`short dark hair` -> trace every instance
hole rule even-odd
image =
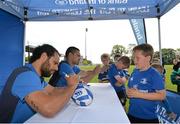
[[[178,70],[180,67],[180,62],[177,62],[177,64],[173,66],[173,70],[175,71],[179,71]]]
[[[60,56],[60,54],[57,49],[56,49],[52,46],[48,44],[43,44],[43,45],[36,47],[33,51],[32,55],[30,59],[30,63],[32,63],[38,59],[39,59],[43,52],[44,53],[45,52],[46,53],[48,57],[50,57],[54,56],[55,52],[56,53]]]
[[[138,51],[142,51],[142,54],[145,56],[150,56],[151,57],[151,61],[152,60],[154,52],[154,51],[153,47],[149,44],[142,44],[135,46],[133,49],[133,53],[138,50]]]
[[[115,54],[113,59],[115,60],[113,61],[118,61],[118,59],[123,55],[119,54]]]
[[[65,57],[67,58],[70,53],[74,54],[75,52],[80,51],[79,49],[73,46],[72,46],[68,48],[65,53]]]
[[[127,66],[128,69],[130,65],[130,60],[128,56],[123,56],[121,57],[117,60],[119,62],[120,60],[123,64],[123,65]]]

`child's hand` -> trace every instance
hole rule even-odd
[[[176,76],[176,80],[179,80],[180,78],[180,76]]]
[[[108,70],[108,66],[103,66],[100,71],[101,72],[103,73],[104,72]]]
[[[101,69],[101,66],[99,65],[97,65],[94,69],[93,71],[95,75],[96,74],[100,73]]]
[[[116,81],[115,86],[119,87],[123,85],[122,83],[118,82],[117,83]]]
[[[130,98],[138,98],[140,91],[139,93],[138,89],[132,88],[128,88],[126,91],[127,96]]]
[[[127,80],[126,77],[120,77],[119,79],[119,75],[118,77],[115,77],[119,80],[115,83],[115,86],[119,87],[126,83]]]
[[[172,112],[168,114],[171,119],[174,120],[176,119],[177,116],[178,115],[173,112]]]

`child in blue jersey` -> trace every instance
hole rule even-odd
[[[108,73],[109,79],[111,84],[115,90],[117,94],[119,99],[123,106],[125,106],[126,102],[126,98],[125,85],[124,85],[127,80],[126,76],[123,69],[125,69],[129,68],[130,64],[130,60],[129,57],[125,56],[123,56],[119,58],[115,63],[110,66]]]
[[[166,109],[166,111],[169,117],[173,120],[175,120],[177,116],[173,111],[170,105],[169,104],[168,99],[167,101],[167,97],[166,99],[162,101],[162,103]],[[157,70],[161,75],[165,83],[165,81],[164,68],[161,64],[157,63],[152,63],[151,66]]]
[[[108,70],[110,65],[109,66],[110,61],[110,57],[109,54],[105,53],[101,55],[101,59],[103,66],[102,65],[101,70],[99,74],[98,75],[98,79],[100,83],[105,83],[109,82],[108,74]]]
[[[127,93],[128,98],[130,99],[129,103],[129,107],[128,116],[130,120],[131,123],[158,123],[158,119],[156,113],[155,114],[156,108],[159,102],[165,99],[166,93],[166,92],[164,88],[164,82],[159,72],[158,72],[153,68],[150,65],[154,51],[151,45],[147,44],[142,44],[133,48],[133,53],[135,68],[131,75],[129,79]]]

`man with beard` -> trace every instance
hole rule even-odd
[[[88,83],[93,77],[99,73],[101,68],[100,69],[100,65],[97,65],[93,70],[87,71],[80,70],[80,68],[78,66],[81,56],[80,54],[80,50],[77,48],[73,46],[69,47],[66,51],[65,56],[65,60],[60,63],[58,69],[58,70],[54,75],[54,77],[59,76],[59,77],[60,78],[55,80],[58,82],[54,83],[53,76],[49,83],[54,86],[61,87],[65,87],[67,86],[67,82],[65,78],[67,74],[68,75],[72,75],[77,74],[79,75],[79,80],[80,78],[81,82]]]
[[[52,117],[63,108],[66,103],[68,102],[72,95],[77,85],[78,80],[78,76],[76,75],[66,76],[67,83],[67,87],[65,88],[55,88],[45,82],[42,77],[48,77],[56,71],[58,70],[58,67],[60,55],[58,51],[53,47],[51,45],[45,44],[43,45],[38,47],[34,49],[30,62],[31,63],[24,66],[30,70],[19,73],[13,81],[12,87],[8,89],[10,91],[1,91],[5,93],[4,97],[0,100],[4,101],[5,105],[2,109],[1,107],[0,113],[5,113],[3,114],[7,116],[0,115],[0,122],[23,123],[37,112],[46,117]],[[11,111],[12,116],[10,120],[6,120],[8,114],[5,114],[9,109],[10,108],[15,110]],[[14,104],[14,108],[12,107],[14,103],[15,99],[17,100],[15,106]],[[9,85],[9,81],[7,81],[6,86]],[[11,97],[7,95],[6,94],[10,93]],[[5,119],[3,120],[4,117]]]

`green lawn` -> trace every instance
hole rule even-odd
[[[170,65],[165,65],[166,73],[166,89],[167,89],[171,90],[176,91],[177,87],[176,89],[176,85],[173,85],[170,80],[170,75],[172,71],[172,67],[174,66]],[[81,66],[79,67],[83,70],[91,70],[96,66],[94,65],[92,66]],[[95,82],[98,82],[97,75],[89,82],[97,83]],[[130,66],[129,71],[130,75],[133,70],[134,66]],[[128,108],[129,104],[127,101],[126,108],[127,108]],[[47,81],[50,79],[48,78],[44,79]],[[127,110],[129,109],[127,109],[125,109]],[[126,84],[127,86],[127,83]]]
[[[174,66],[170,65],[165,65],[166,73],[166,89],[167,89],[171,90],[176,91],[176,85],[173,85],[170,80],[170,75],[172,71],[172,67]],[[79,67],[83,70],[91,70],[96,66],[94,65],[90,66],[81,66]],[[97,82],[98,82],[97,75],[89,82],[94,82],[92,83]],[[130,66],[129,71],[130,75],[134,67],[133,64],[132,66]],[[45,79],[48,83],[49,78],[45,78]]]
[[[166,73],[166,89],[167,89],[171,90],[176,91],[176,85],[173,85],[170,80],[170,75],[172,71],[172,67],[174,66],[170,65],[165,65]],[[81,66],[80,68],[83,70],[91,70],[96,66]],[[97,75],[89,82],[98,82]],[[134,65],[130,66],[129,71],[130,75],[133,70],[134,66],[132,66]]]

